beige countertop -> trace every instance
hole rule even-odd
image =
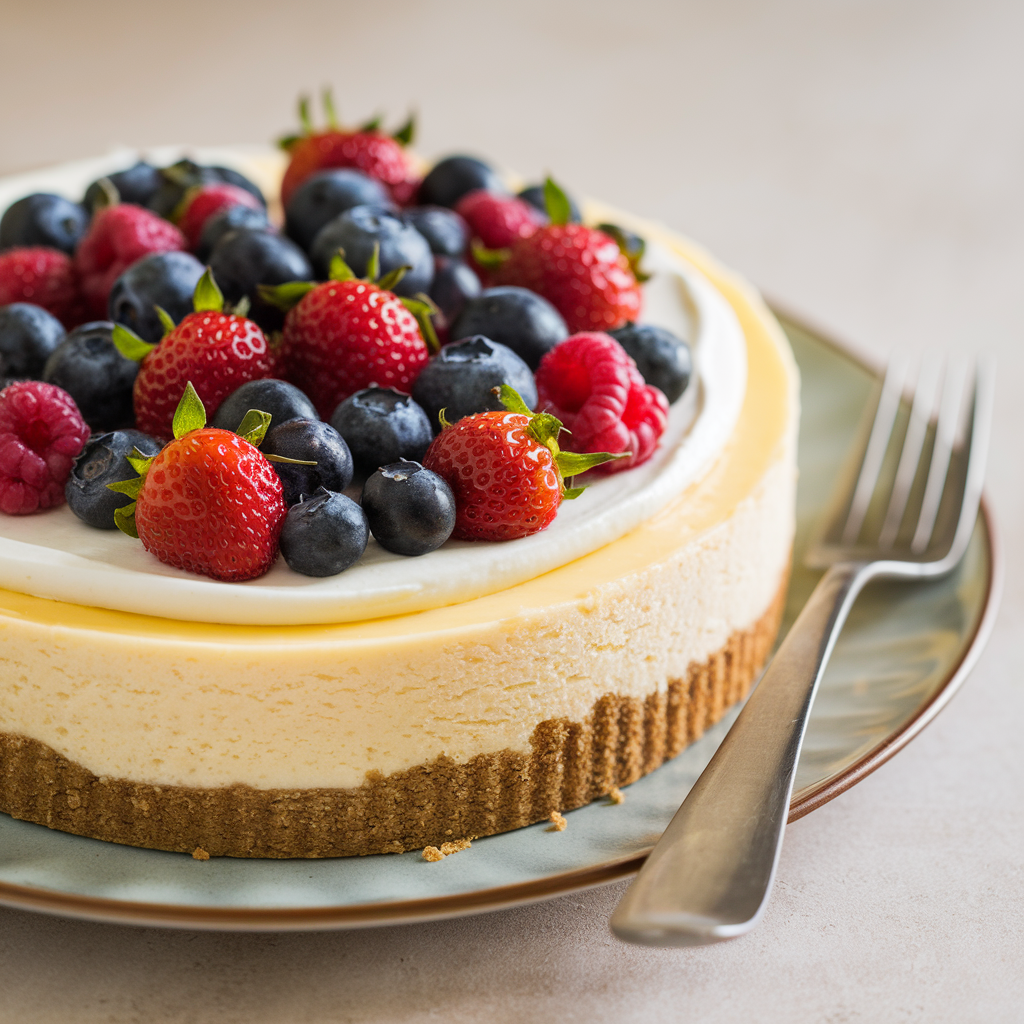
[[[884,3],[880,0],[587,3],[351,2],[151,3],[0,0],[0,174],[101,152],[117,144],[262,142],[292,127],[296,93],[333,83],[343,114],[356,121],[381,108],[398,124],[411,104],[420,111],[424,155],[471,148],[533,178],[550,169],[577,192],[599,197],[697,237],[780,301],[881,359],[898,343],[951,351],[994,351],[999,360],[996,428],[989,483],[1007,565],[1004,605],[987,653],[952,705],[911,745],[864,783],[790,827],[767,919],[747,938],[697,951],[648,950],[619,944],[606,927],[621,884],[515,910],[444,923],[348,933],[225,935],[99,925],[0,909],[0,1022],[162,1022],[531,1021],[987,1022],[1019,1022],[1024,1012],[1024,746],[1019,738],[1024,708],[1024,473],[1019,455],[1024,415],[1024,8],[1010,1]]]

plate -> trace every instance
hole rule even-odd
[[[568,813],[567,830],[555,833],[542,824],[475,841],[470,849],[436,863],[426,863],[418,852],[320,861],[235,860],[226,858],[198,862],[185,855],[125,847],[61,833],[0,814],[0,905],[105,921],[222,930],[307,930],[360,927],[453,917],[525,903],[620,879],[634,873],[713,753],[737,711],[733,713],[675,759],[627,788],[622,805],[601,801]],[[945,705],[970,671],[988,635],[998,601],[1000,566],[989,511],[983,506],[970,547],[960,568],[946,580],[926,583],[876,582],[860,597],[837,644],[814,706],[796,778],[789,820],[803,816],[858,782],[909,742]],[[785,623],[791,623],[819,576],[802,567],[802,553],[853,439],[878,374],[866,362],[788,316],[780,315],[802,373],[796,550]]]

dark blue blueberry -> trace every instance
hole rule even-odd
[[[160,170],[147,162],[141,160],[129,168],[103,176],[115,187],[121,202],[146,206],[163,182]],[[99,179],[90,184],[81,203],[91,215],[98,205],[106,202],[106,194]]]
[[[137,430],[129,429],[94,435],[89,439],[75,463],[65,488],[65,497],[72,512],[85,523],[98,529],[115,529],[114,510],[130,503],[131,499],[126,495],[110,490],[106,485],[135,478],[138,474],[126,458],[136,447],[146,456],[155,456],[162,449],[159,441]]]
[[[547,216],[547,211],[543,185],[534,185],[526,188],[519,192],[517,196]],[[579,206],[571,196],[567,196],[570,208],[570,223],[582,223],[582,216]]]
[[[88,226],[89,218],[83,207],[55,194],[39,193],[27,196],[13,203],[0,218],[0,250],[23,246],[45,246],[72,253]]]
[[[235,431],[248,411],[253,409],[269,413],[272,417],[268,430],[280,424],[294,419],[313,420],[319,419],[316,409],[308,398],[299,388],[282,380],[267,378],[247,382],[230,394],[215,411],[211,426]]]
[[[483,189],[500,194],[507,194],[508,190],[495,170],[485,162],[470,156],[455,155],[444,159],[437,163],[424,179],[419,190],[418,200],[421,204],[454,207],[460,198],[471,191]]]
[[[356,470],[364,476],[373,473],[379,466],[402,459],[421,461],[433,437],[430,421],[425,412],[411,397],[391,388],[370,387],[354,393],[337,406],[331,418],[331,424],[345,440],[351,452]]]
[[[512,349],[533,371],[537,368],[543,355],[568,336],[569,332],[564,319],[550,302],[528,289],[512,286],[502,286],[484,290],[478,298],[470,299],[452,325],[450,335],[453,340],[478,335],[483,335]]]
[[[365,515],[359,505],[345,495],[320,488],[317,493],[289,509],[280,534],[280,550],[286,562],[293,571],[312,577],[325,577],[335,575],[350,567],[362,556],[370,537]]]
[[[257,291],[259,284],[277,285],[292,281],[308,281],[313,279],[313,270],[304,252],[289,239],[262,230],[240,229],[223,235],[209,256],[209,266],[228,303],[235,304],[244,296],[249,296],[251,307],[248,316],[267,332],[281,330],[285,313],[261,300]]]
[[[443,256],[436,256],[434,277],[429,294],[441,313],[435,315],[435,327],[444,332],[444,338],[450,337],[449,329],[468,301],[480,295],[482,286],[476,273],[464,262],[455,258]]]
[[[319,172],[304,181],[293,193],[286,209],[286,234],[302,248],[308,250],[319,232],[325,225],[346,211],[357,206],[369,205],[384,210],[390,210],[392,206],[389,194],[380,182],[354,169],[343,168]]]
[[[317,420],[290,420],[274,427],[269,431],[260,447],[264,454],[315,462],[315,465],[300,465],[271,461],[283,484],[285,504],[292,505],[299,501],[301,495],[312,495],[320,486],[332,491],[341,492],[351,483],[353,472],[352,458],[346,442],[330,424]]]
[[[406,209],[402,215],[403,219],[417,230],[426,239],[431,250],[436,255],[454,257],[460,257],[465,254],[469,240],[469,229],[464,219],[452,210],[441,206],[420,206]]]
[[[248,229],[269,231],[273,230],[265,210],[241,206],[232,206],[210,218],[204,223],[195,255],[205,263],[209,258],[210,254],[220,239],[230,232],[241,229]]]
[[[73,329],[48,358],[41,379],[62,388],[71,395],[92,432],[110,431],[134,424],[132,391],[139,364],[123,356],[112,343],[113,324],[107,320],[85,324]]]
[[[174,165],[160,170],[162,180],[160,186],[150,197],[147,206],[159,215],[169,219],[189,188],[202,184],[226,183],[238,186],[256,197],[265,208],[266,202],[261,190],[251,181],[239,172],[229,168],[199,165],[185,158]]]
[[[454,496],[448,484],[440,477],[417,462],[402,460],[381,467],[367,479],[363,489],[361,503],[372,533],[382,547],[399,555],[414,556],[423,555],[439,548],[449,537],[454,529],[456,509]]]
[[[623,327],[609,332],[634,360],[646,383],[659,388],[670,402],[675,402],[685,391],[692,375],[692,360],[689,346],[665,328],[629,323]]]
[[[444,408],[447,421],[451,423],[471,414],[487,411],[501,411],[504,407],[492,390],[506,383],[516,390],[531,409],[537,405],[537,392],[533,374],[523,360],[510,349],[483,336],[477,336],[444,347],[424,368],[413,385],[413,397],[426,411],[436,432],[440,431],[439,412]]]
[[[163,307],[176,323],[193,311],[193,292],[204,270],[203,265],[191,254],[176,251],[149,255],[134,263],[115,281],[108,298],[108,316],[112,321],[123,324],[148,342],[155,344],[163,337],[164,329],[155,311],[155,306]]]
[[[17,379],[38,379],[48,358],[65,337],[65,331],[61,323],[43,308],[29,303],[14,303],[0,308],[0,375]]]
[[[320,279],[327,278],[330,260],[339,249],[344,250],[346,262],[358,277],[364,277],[375,246],[379,245],[380,274],[385,274],[404,265],[412,267],[394,288],[396,294],[410,296],[429,290],[433,276],[433,257],[426,239],[414,228],[392,215],[370,206],[358,206],[345,212],[327,224],[318,234],[310,250],[310,257]]]

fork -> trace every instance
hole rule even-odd
[[[613,914],[610,927],[619,939],[652,946],[699,946],[742,935],[758,924],[767,904],[778,861],[799,754],[815,694],[838,635],[859,592],[875,578],[930,579],[950,573],[962,559],[973,532],[980,502],[991,422],[994,369],[990,362],[978,364],[973,373],[944,370],[924,360],[910,398],[903,398],[909,360],[894,357],[879,388],[871,426],[861,436],[820,535],[807,554],[806,564],[826,570],[725,739],[673,818]],[[958,445],[958,423],[965,421]]]

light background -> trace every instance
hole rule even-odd
[[[381,109],[397,126],[411,105],[421,113],[420,151],[429,156],[470,149],[534,178],[551,170],[575,192],[597,196],[697,237],[782,303],[881,359],[899,343],[934,352],[995,351],[1001,368],[990,484],[1009,568],[1003,611],[989,650],[962,693],[924,735],[865,783],[790,828],[768,917],[749,938],[697,952],[644,950],[616,943],[605,923],[622,886],[465,921],[346,934],[248,936],[166,932],[87,924],[0,910],[0,1021],[149,1022],[564,1021],[1017,1022],[1024,1014],[1024,746],[1021,742],[1024,508],[1022,367],[1024,356],[1024,5],[1006,1],[823,0],[690,2],[349,2],[235,3],[0,0],[0,174],[101,152],[117,144],[262,142],[294,127],[295,95],[332,83],[343,115],[356,122]]]

